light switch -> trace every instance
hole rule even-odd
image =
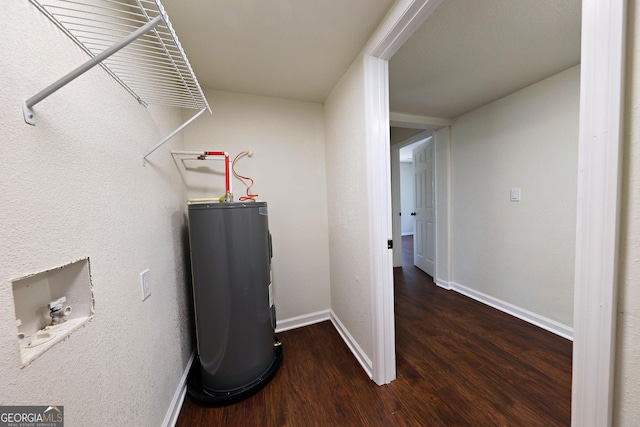
[[[510,201],[513,202],[519,202],[521,199],[521,189],[519,188],[512,188],[510,192]]]

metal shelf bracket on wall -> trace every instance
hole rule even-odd
[[[155,104],[200,110],[195,115],[143,155],[144,159],[169,140],[206,111],[212,112],[167,16],[159,0],[95,0],[87,4],[72,0],[29,0],[37,8],[92,58],[23,103],[23,113],[26,124],[35,125],[34,106],[98,64],[143,105]]]

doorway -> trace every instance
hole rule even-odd
[[[397,130],[401,128],[391,128],[392,140],[399,141],[392,145],[390,154],[391,162],[391,192],[393,217],[392,222],[393,241],[397,243],[397,247],[393,252],[393,267],[402,267],[402,256],[403,236],[414,235],[415,216],[411,215],[415,210],[415,185],[412,162],[413,158],[413,149],[433,136],[433,132],[429,130],[412,129]],[[407,132],[410,136],[406,136]]]
[[[619,161],[622,136],[622,114],[625,25],[625,2],[621,0],[606,2],[584,0],[582,22],[582,62],[581,101],[579,190],[582,198],[578,206],[578,230],[576,248],[576,280],[582,285],[576,295],[574,373],[573,381],[572,418],[575,425],[608,425],[611,419],[612,369],[614,342],[616,270],[617,263],[616,252],[620,165]],[[389,159],[388,132],[381,128],[388,120],[388,92],[380,89],[387,86],[388,70],[386,63],[391,57],[438,5],[439,1],[422,0],[415,2],[401,2],[396,5],[365,50],[365,96],[368,106],[366,124],[374,148],[368,161],[369,166],[383,166],[379,173],[371,174],[368,186],[374,194],[382,188],[388,191]],[[374,379],[380,384],[395,378],[395,358],[393,334],[386,332],[393,329],[393,310],[385,300],[391,284],[373,277],[374,302],[372,311],[374,328]],[[390,221],[390,212],[383,209],[375,212],[371,222],[372,228]],[[372,251],[372,262],[386,260],[386,252],[380,248]],[[384,205],[384,200],[376,198],[369,203],[374,208]],[[373,237],[385,234],[371,229]],[[593,252],[592,247],[603,248]]]

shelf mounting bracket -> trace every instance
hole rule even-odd
[[[147,157],[159,148],[187,126],[201,115],[208,109],[204,108],[197,113],[179,127],[166,137],[162,141],[146,152],[143,156],[143,165]]]

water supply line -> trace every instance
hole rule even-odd
[[[246,188],[246,196],[242,196],[238,199],[241,201],[256,201],[256,199],[259,195],[255,193],[250,193],[251,189],[254,184],[254,180],[252,178],[238,174],[235,169],[235,163],[241,158],[245,156],[252,157],[254,152],[250,151],[243,151],[238,154],[234,159],[232,163],[232,173],[245,184]]]
[[[225,195],[219,198],[221,202],[232,202],[233,200],[232,186],[230,174],[230,168],[231,162],[230,157],[228,152],[220,151],[177,151],[173,150],[170,154],[176,155],[180,155],[195,156],[196,159],[201,160],[207,160],[211,157],[224,157],[225,165]]]

